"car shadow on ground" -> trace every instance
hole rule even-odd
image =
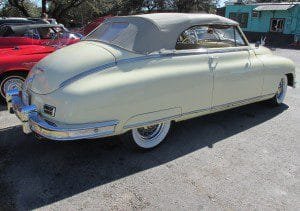
[[[21,127],[14,127],[0,131],[0,208],[35,209],[58,201],[90,189],[166,163],[205,147],[212,147],[216,143],[271,119],[288,109],[287,105],[272,108],[264,102],[250,105],[190,120],[175,124],[173,129],[166,141],[154,150],[146,152],[134,152],[126,148],[126,144],[121,142],[119,138],[112,138],[97,140],[85,140],[65,143],[49,142],[36,142],[32,136],[22,135]]]

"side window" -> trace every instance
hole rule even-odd
[[[34,29],[30,29],[26,31],[24,35],[24,37],[32,38],[36,39],[34,36]]]
[[[1,25],[0,31],[0,35],[1,37],[5,37],[14,36],[14,33],[12,29],[11,28],[11,27],[4,25],[2,27]]]
[[[55,32],[52,28],[48,27],[43,27],[45,28],[37,28],[37,30],[39,34],[40,39],[52,39],[54,37],[55,33]]]
[[[241,34],[241,33],[236,26],[235,28],[234,26],[235,32],[235,38],[236,46],[245,46],[247,45],[244,39]]]
[[[273,18],[271,19],[270,30],[272,32],[282,32],[284,28],[284,19],[281,18],[277,19]]]
[[[175,49],[180,50],[190,49],[207,48],[221,48],[230,47],[245,46],[246,44],[240,33],[235,26],[226,26],[216,25],[214,26],[196,26],[188,29],[183,32],[179,37],[177,41]]]

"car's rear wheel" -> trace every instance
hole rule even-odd
[[[0,82],[0,93],[2,98],[5,99],[6,93],[11,90],[16,89],[16,88],[21,90],[24,82],[25,80],[26,75],[21,73],[15,73],[8,75],[4,76]]]
[[[271,102],[272,104],[277,106],[282,104],[284,100],[286,95],[288,82],[287,77],[285,74],[280,80],[280,81],[278,85],[276,94],[271,100]]]
[[[141,150],[148,150],[153,148],[159,145],[166,137],[170,129],[171,123],[172,122],[165,122],[157,124],[134,129],[130,132],[129,137],[130,144],[133,148]]]

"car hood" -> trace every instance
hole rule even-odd
[[[103,65],[109,64],[113,64],[116,62],[116,58],[121,56],[125,54],[120,53],[120,50],[117,50],[110,46],[101,43],[89,41],[83,41],[56,51],[43,59],[32,69],[27,79],[26,83],[30,83],[30,89],[34,92],[38,94],[47,94],[52,92],[59,88],[63,82],[78,75],[87,71],[93,70],[99,68]],[[126,56],[128,59],[128,54]]]
[[[50,53],[56,50],[55,49],[55,48],[50,46],[32,45],[20,45],[22,46],[17,46],[13,48],[1,48],[0,55],[0,57],[15,56],[29,55],[38,54],[43,54]]]

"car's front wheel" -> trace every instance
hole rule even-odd
[[[165,123],[161,123],[149,126],[133,129],[132,130],[129,135],[129,139],[130,143],[133,147],[137,149],[146,150],[151,149],[159,145],[166,137],[170,129],[171,123],[172,122],[163,122]]]
[[[2,98],[5,99],[6,93],[11,90],[15,89],[19,89],[21,90],[26,77],[25,74],[17,73],[13,74],[11,74],[3,77],[1,81],[0,82],[0,93]]]
[[[280,81],[278,85],[276,94],[271,100],[272,104],[277,106],[282,104],[285,98],[287,90],[288,80],[286,75],[284,75],[280,80]]]

